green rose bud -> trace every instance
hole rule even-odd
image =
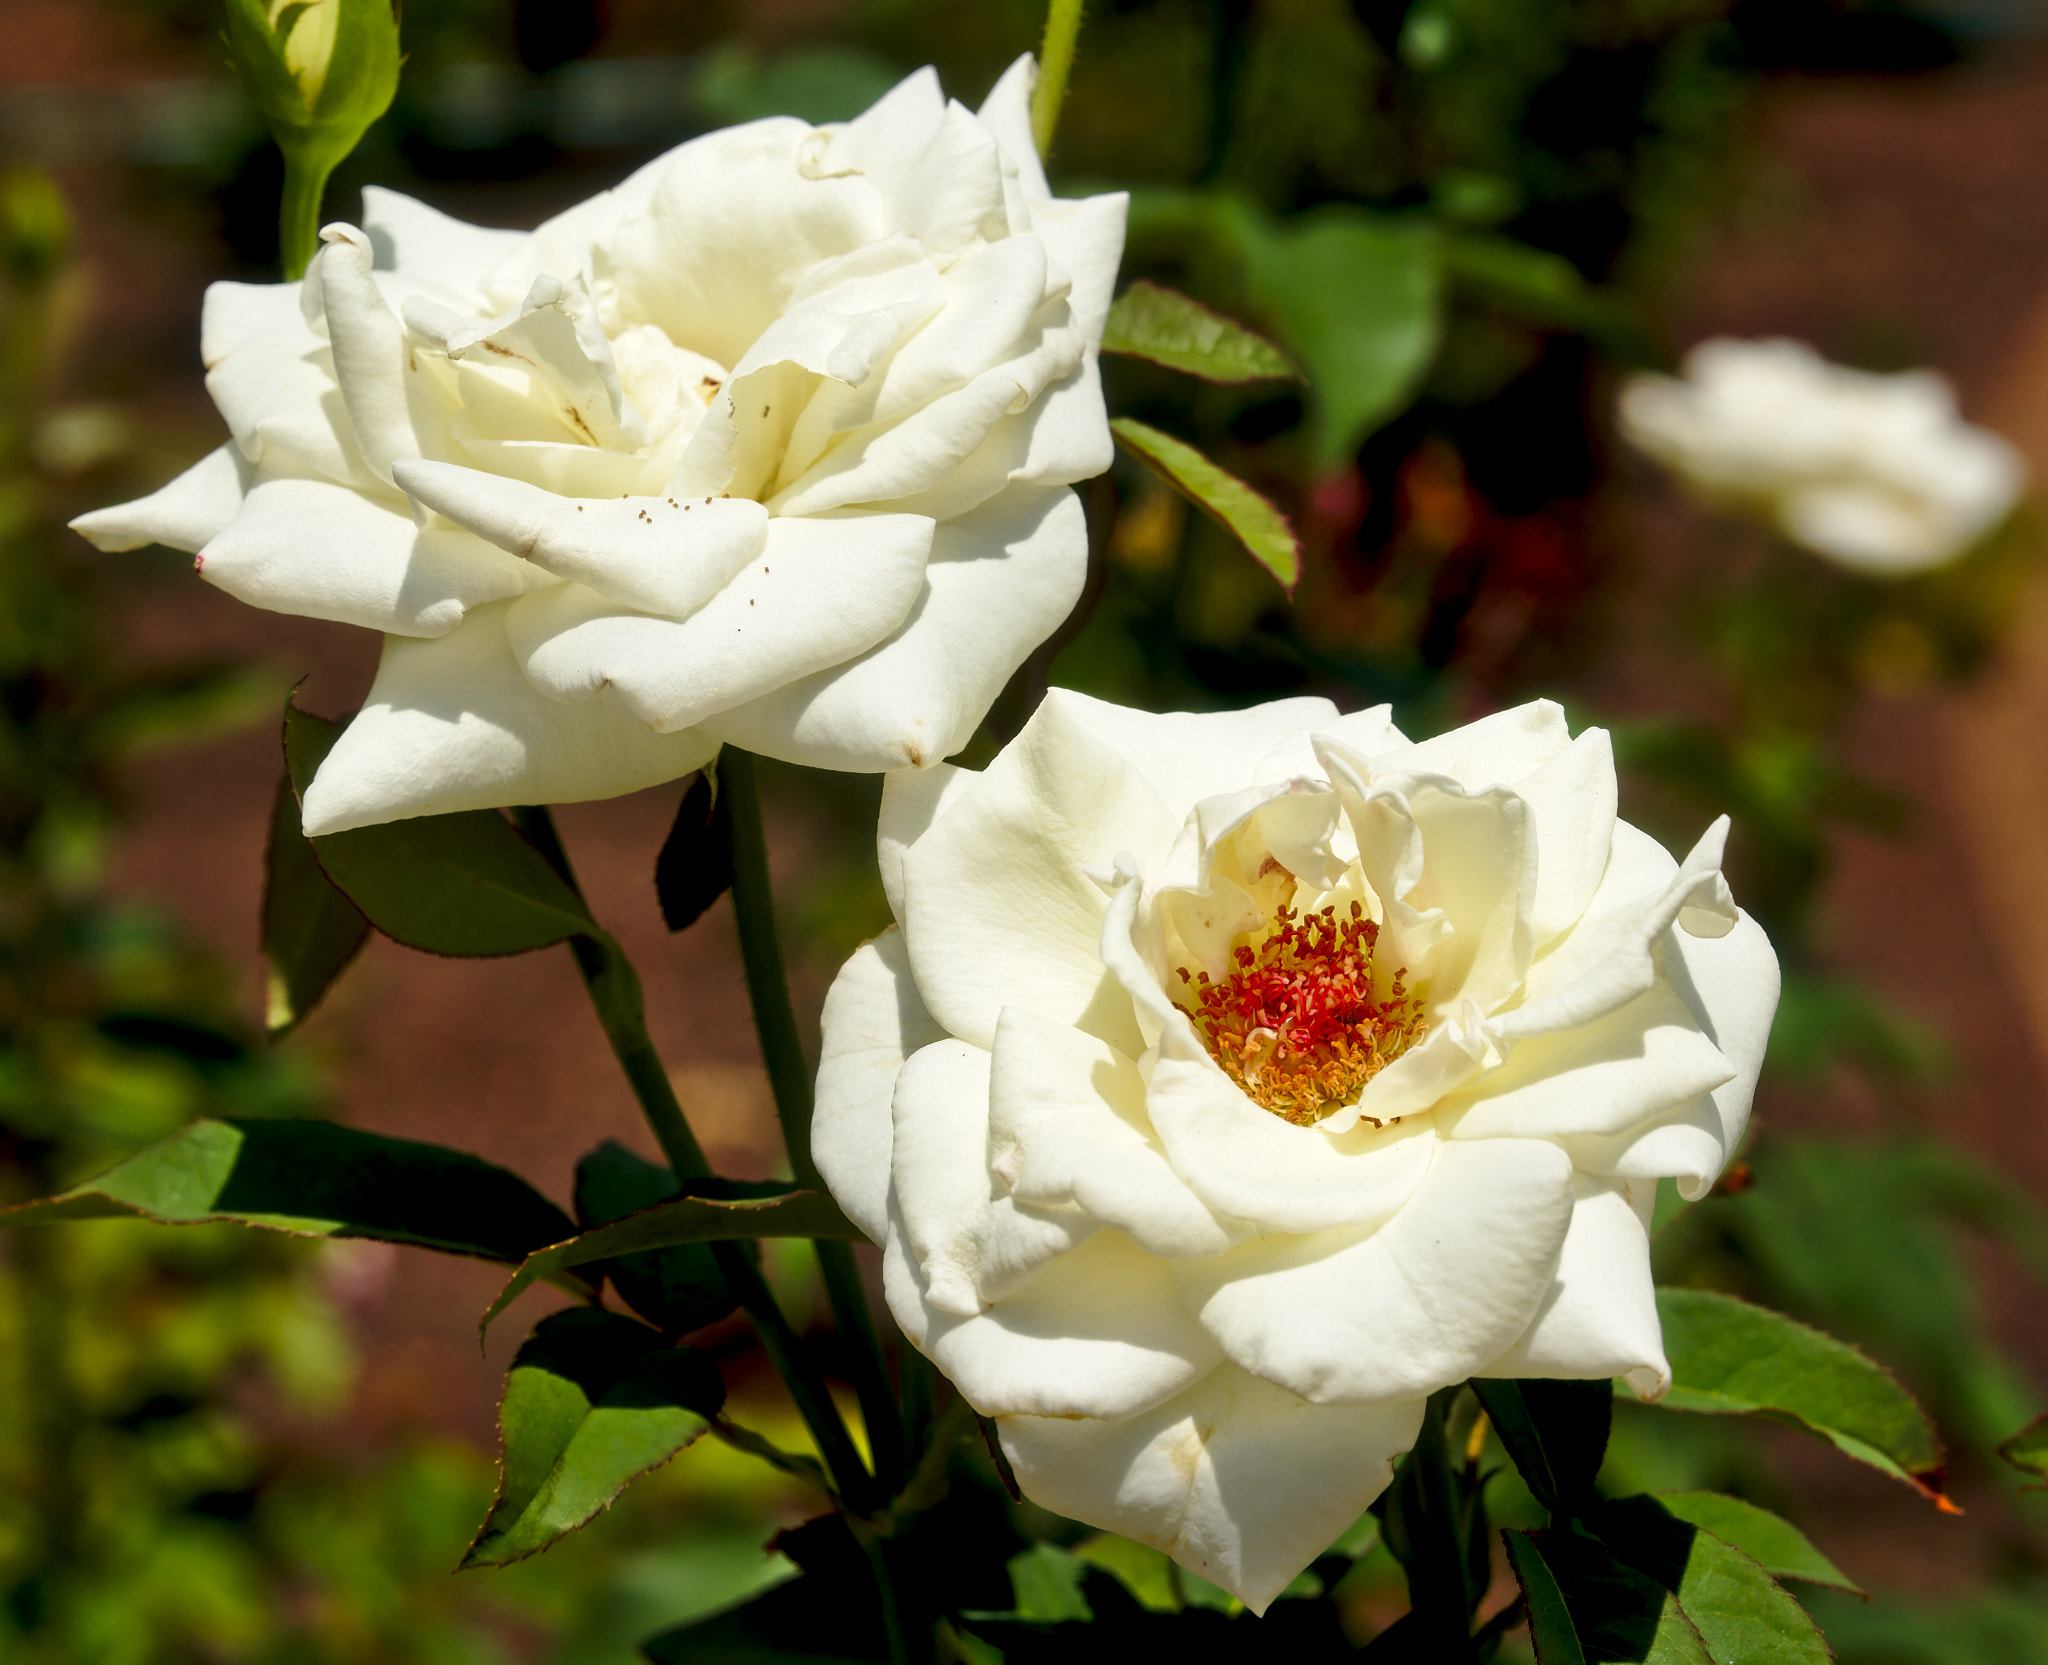
[[[396,91],[401,60],[396,17],[390,0],[226,0],[226,38],[235,70],[267,122],[287,162],[279,244],[287,278],[300,278],[317,247],[320,199],[330,173],[389,106]]]

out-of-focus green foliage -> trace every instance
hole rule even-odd
[[[1988,1338],[1969,1240],[1995,1242],[2028,1269],[2037,1284],[2048,1284],[2048,1215],[2021,1186],[1950,1145],[1920,1136],[1869,1141],[1764,1135],[1753,1159],[1752,1182],[1737,1195],[1711,1198],[1674,1223],[1657,1245],[1661,1275],[1739,1288],[1760,1300],[1812,1318],[1898,1364],[1929,1398],[1940,1423],[1984,1456],[2038,1407],[2038,1392]]]
[[[464,1446],[303,1436],[347,1407],[357,1368],[338,1299],[380,1247],[320,1244],[218,1224],[172,1232],[137,1219],[17,1227],[0,1244],[0,1656],[23,1665],[514,1665],[628,1665],[646,1634],[746,1595],[789,1570],[763,1546],[782,1483],[727,1447],[692,1453],[688,1472],[660,1477],[543,1561],[505,1573],[451,1577],[493,1494],[491,1462]],[[262,1050],[227,972],[157,911],[104,897],[99,877],[119,820],[118,768],[139,750],[270,718],[282,690],[244,667],[130,667],[108,641],[106,603],[118,571],[102,571],[54,521],[74,474],[123,466],[130,429],[94,407],[49,413],[45,392],[75,312],[64,203],[45,176],[0,180],[0,1134],[0,1204],[46,1196],[209,1118],[234,1117],[257,1138],[320,1109],[319,1083],[302,1054]],[[803,1435],[771,1406],[749,1420],[801,1449]],[[371,1137],[302,1122],[343,1141]]]

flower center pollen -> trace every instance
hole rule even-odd
[[[1420,1039],[1428,1026],[1397,971],[1384,998],[1375,993],[1374,955],[1379,929],[1356,900],[1342,921],[1333,905],[1303,917],[1293,908],[1281,905],[1270,929],[1240,937],[1232,952],[1232,966],[1220,981],[1182,968],[1178,974],[1197,1004],[1180,1003],[1219,1065],[1256,1103],[1291,1123],[1305,1126],[1355,1098],[1371,1078]]]

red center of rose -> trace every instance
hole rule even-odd
[[[1220,1066],[1257,1103],[1293,1124],[1306,1125],[1353,1099],[1369,1080],[1419,1039],[1427,1026],[1397,972],[1385,998],[1375,992],[1374,955],[1379,929],[1356,900],[1342,921],[1332,905],[1304,918],[1289,906],[1278,909],[1272,929],[1255,941],[1242,938],[1232,953],[1232,969],[1219,981],[1182,969],[1179,974],[1197,1004],[1181,1004]]]

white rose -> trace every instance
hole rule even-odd
[[[691,141],[529,234],[473,228],[388,191],[366,191],[364,230],[332,225],[303,285],[216,284],[207,294],[202,351],[231,442],[153,496],[74,523],[104,550],[160,542],[195,552],[204,577],[253,605],[385,631],[376,685],[304,798],[308,833],[468,808],[607,797],[688,773],[728,742],[795,761],[855,771],[924,765],[963,746],[1012,671],[1065,618],[1084,580],[1086,532],[1072,482],[1101,472],[1112,457],[1096,358],[1122,242],[1125,198],[1053,199],[1031,143],[1029,58],[1014,64],[977,115],[945,99],[928,69],[843,126],[767,119]]]
[[[904,1331],[999,1429],[1022,1488],[1044,1506],[1156,1546],[1261,1610],[1373,1500],[1416,1433],[1428,1393],[1473,1375],[1602,1378],[1620,1374],[1653,1398],[1668,1385],[1646,1235],[1660,1177],[1702,1196],[1741,1137],[1779,988],[1774,953],[1720,878],[1721,822],[1682,865],[1615,814],[1616,781],[1605,731],[1570,736],[1558,706],[1532,703],[1417,745],[1396,731],[1384,707],[1345,717],[1317,698],[1216,715],[1148,715],[1057,690],[984,774],[948,768],[889,776],[880,829],[881,867],[899,926],[857,952],[826,1002],[813,1148],[834,1195],[885,1252],[886,1295]]]
[[[1696,346],[1683,361],[1684,380],[1646,374],[1629,378],[1618,400],[1621,430],[1632,443],[1673,470],[1703,496],[1757,512],[1790,539],[1851,569],[1879,576],[1929,569],[1957,556],[2010,511],[2024,485],[2025,465],[2004,438],[1961,421],[1949,383],[1932,371],[1883,376],[1832,365],[1799,341],[1713,339]]]

